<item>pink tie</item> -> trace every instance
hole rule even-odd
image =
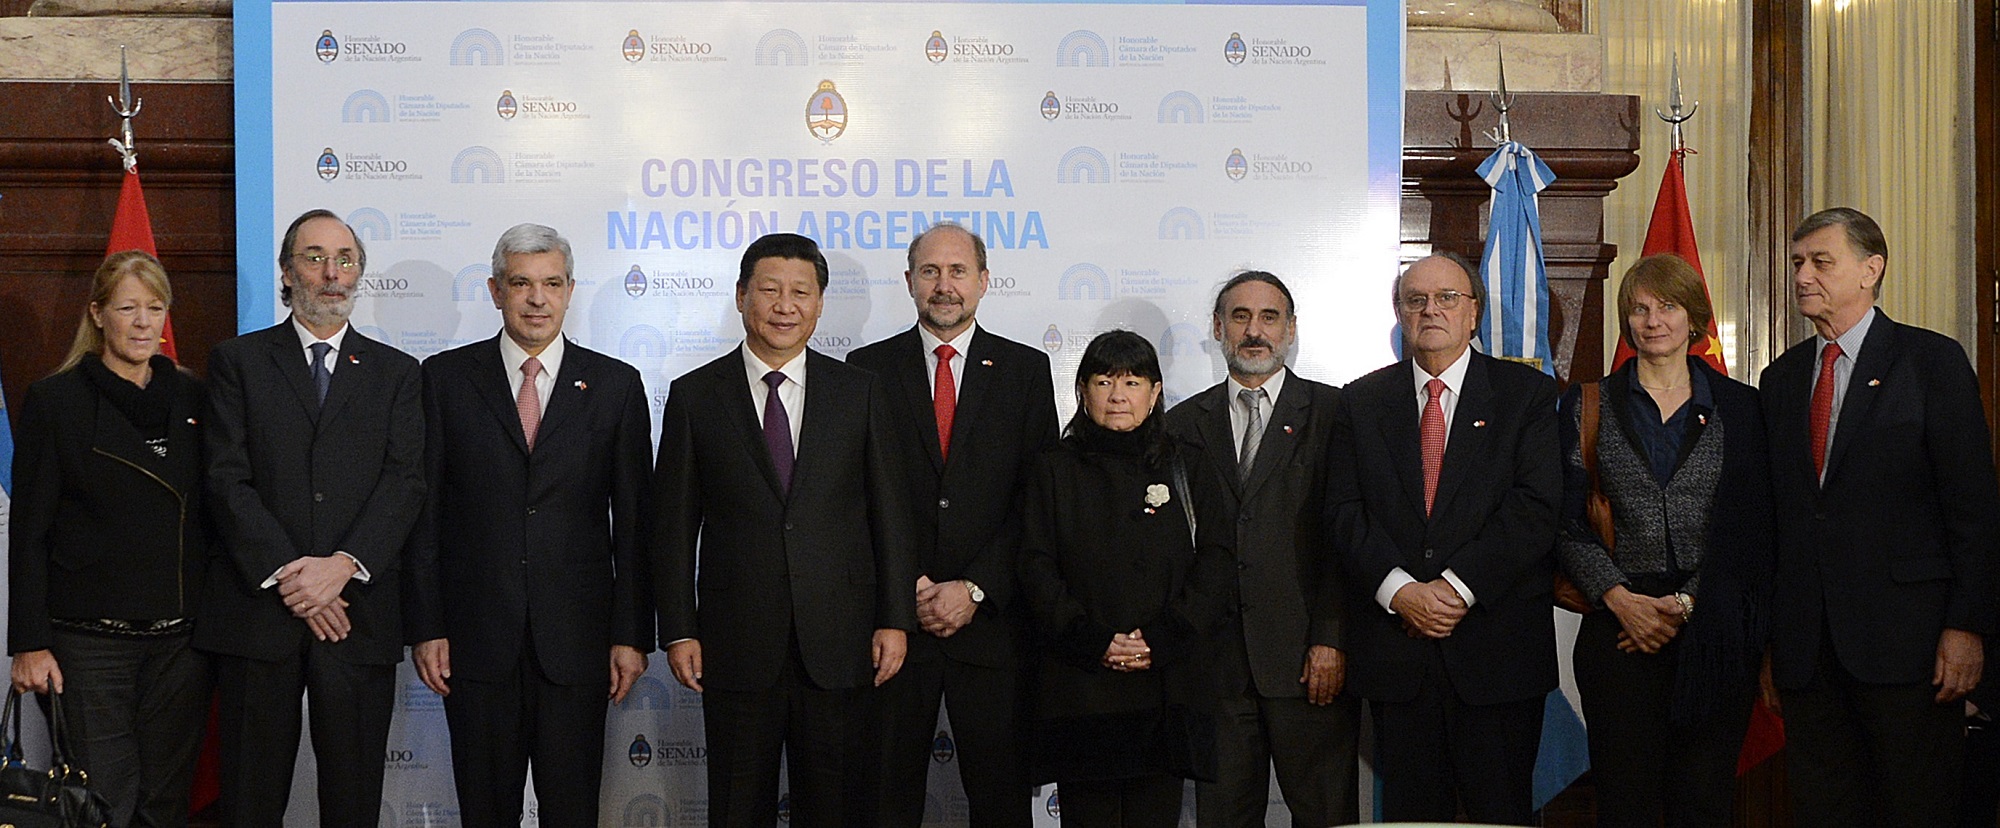
[[[939,439],[941,456],[948,458],[949,446],[955,417],[956,391],[950,363],[957,352],[950,344],[941,344],[935,350],[938,360],[934,381],[934,411]]]
[[[1838,358],[1844,353],[1837,342],[1829,342],[1823,350],[1821,368],[1811,400],[1810,417],[1811,452],[1816,474],[1824,477],[1825,453],[1829,434],[1835,385],[1834,371]]]
[[[1446,431],[1442,400],[1446,385],[1441,379],[1432,378],[1425,386],[1428,396],[1420,421],[1420,438],[1424,484],[1424,497],[1427,518],[1431,513],[1440,476],[1443,456],[1446,444]]]
[[[543,367],[537,358],[530,357],[522,363],[521,370],[524,377],[517,395],[516,406],[526,444],[531,451],[534,445],[541,417],[541,406],[535,382]]]

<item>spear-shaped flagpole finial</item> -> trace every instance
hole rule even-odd
[[[127,57],[127,46],[120,44],[121,73],[117,100],[107,96],[107,100],[121,119],[122,142],[116,138],[108,139],[108,143],[120,152],[123,166],[128,171],[136,170],[136,147],[132,126],[132,118],[138,114],[144,102],[131,96]]]
[[[1656,108],[1656,116],[1671,125],[1671,143],[1673,151],[1678,152],[1685,150],[1685,145],[1682,124],[1692,118],[1699,106],[1698,101],[1684,107],[1679,64],[1678,51],[1673,55],[1670,95],[1668,99],[1668,111],[1664,112]]]
[[[1511,142],[1509,115],[1513,97],[1507,90],[1504,61],[1504,49],[1496,45],[1496,52],[1498,59],[1498,90],[1489,94],[1499,116],[1498,127],[1486,131],[1486,137],[1499,144],[1505,144]]]

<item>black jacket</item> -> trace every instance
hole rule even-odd
[[[174,374],[167,433],[168,456],[156,458],[130,421],[94,385],[79,366],[30,385],[16,430],[9,572],[9,653],[47,649],[51,618],[158,620],[195,617],[206,559],[208,534],[202,511],[202,469],[201,422],[205,391],[194,376]],[[161,357],[153,362],[156,379],[177,369]]]

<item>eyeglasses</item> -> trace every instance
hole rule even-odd
[[[1417,294],[1409,294],[1399,300],[1398,305],[1405,312],[1414,314],[1424,312],[1426,308],[1433,305],[1438,309],[1447,311],[1457,309],[1470,295],[1452,290],[1445,290],[1433,295]]]
[[[331,257],[321,254],[309,253],[305,254],[294,254],[292,258],[302,261],[307,265],[313,268],[322,268],[330,261],[341,271],[351,271],[360,265],[358,261],[344,255],[336,257]]]

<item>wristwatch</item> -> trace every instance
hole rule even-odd
[[[975,583],[969,580],[960,580],[968,590],[971,600],[976,604],[981,603],[985,600],[986,596],[985,592]]]

